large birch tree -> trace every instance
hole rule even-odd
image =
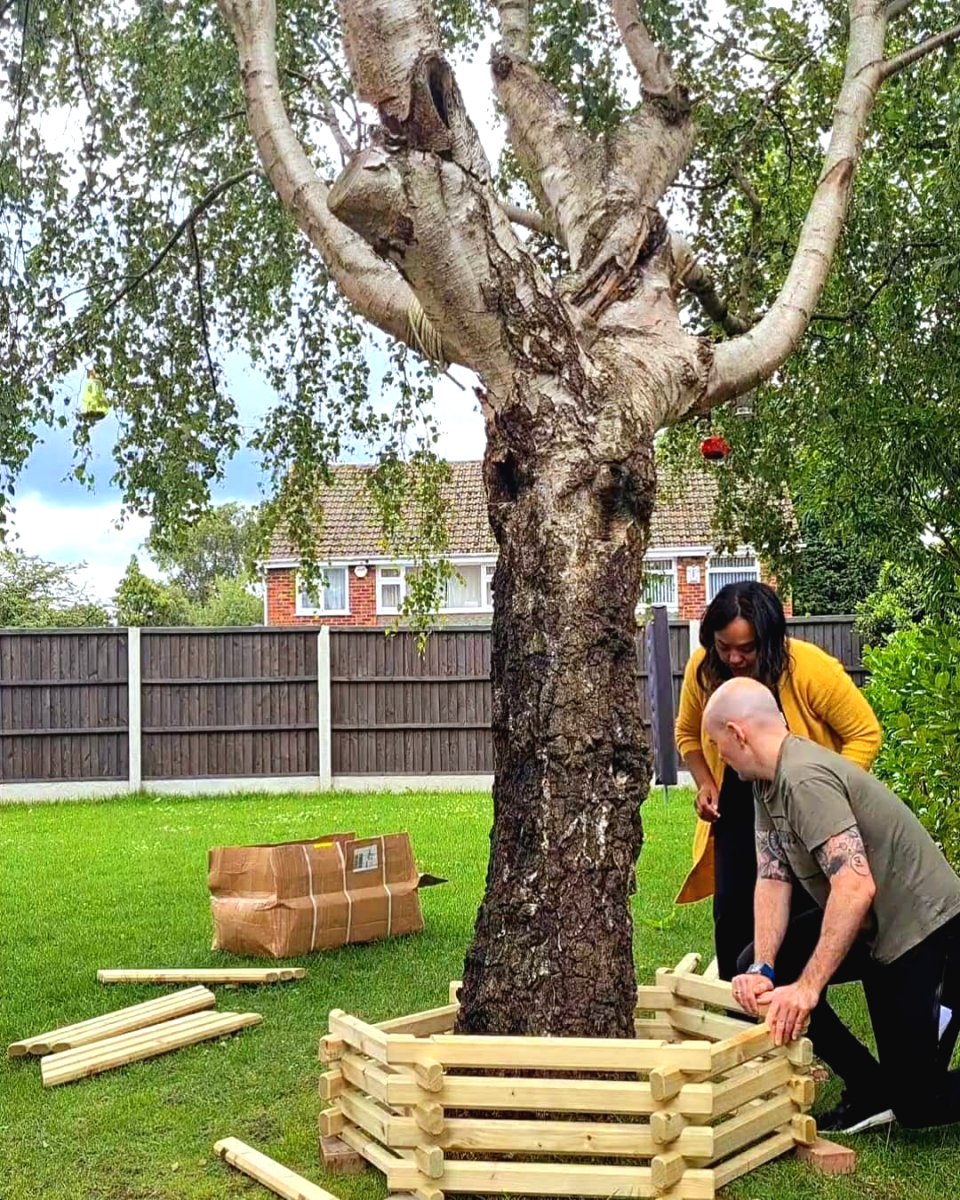
[[[612,0],[612,8],[502,0],[489,81],[507,128],[508,150],[496,171],[468,114],[452,63],[472,52],[484,16],[463,3],[434,8],[430,0],[340,0],[338,10],[297,0],[279,14],[274,0],[218,0],[237,50],[231,61],[209,2],[147,3],[134,18],[120,1],[94,17],[38,2],[0,5],[19,53],[6,138],[7,210],[19,213],[19,237],[6,246],[7,301],[0,300],[12,369],[1,388],[11,419],[4,461],[13,471],[36,416],[54,414],[56,377],[93,356],[122,417],[117,473],[130,503],[174,525],[200,503],[241,431],[217,361],[221,343],[244,346],[266,363],[281,398],[257,443],[286,489],[294,531],[309,539],[308,503],[347,426],[385,427],[365,399],[369,377],[354,319],[388,335],[406,423],[430,382],[411,374],[412,357],[473,372],[486,429],[485,476],[490,520],[499,545],[493,635],[495,812],[487,886],[465,967],[461,1025],[475,1032],[632,1035],[635,989],[630,911],[649,768],[640,718],[634,618],[655,491],[654,436],[665,427],[707,414],[772,378],[801,342],[837,253],[874,105],[885,83],[960,37],[939,6],[900,0],[798,5],[797,12],[745,3],[715,45],[716,19],[698,5]],[[792,131],[821,156],[800,227],[775,232],[783,264],[757,279],[764,221],[743,164],[758,144],[763,122],[803,76],[816,82],[813,120]],[[695,195],[726,196],[735,237],[696,228],[697,253],[668,223],[678,183]],[[74,100],[89,113],[81,145],[49,152],[35,117]],[[616,83],[621,59],[635,72],[640,101]],[[282,363],[269,359],[278,338],[291,329],[294,348]],[[252,164],[240,121],[246,120],[260,163]],[[64,296],[64,278],[75,281],[83,302]],[[705,310],[703,322],[688,315],[690,296]],[[329,361],[341,390],[331,397]]]

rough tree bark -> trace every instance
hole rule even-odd
[[[951,29],[893,60],[882,58],[886,22],[906,4],[850,0],[850,50],[830,143],[789,276],[770,311],[751,327],[732,320],[703,268],[669,232],[656,207],[693,150],[694,130],[689,102],[664,53],[651,40],[635,0],[612,0],[614,16],[644,89],[644,102],[603,145],[579,128],[556,90],[528,62],[529,24],[526,0],[501,0],[503,44],[494,55],[491,73],[515,152],[529,169],[542,211],[537,215],[509,213],[495,195],[490,169],[441,49],[430,0],[339,0],[346,55],[360,97],[376,108],[383,127],[328,191],[297,144],[280,100],[275,47],[275,0],[218,0],[238,45],[250,127],[268,176],[359,312],[391,334],[477,372],[488,437],[484,466],[490,517],[499,545],[493,639],[495,814],[487,886],[464,976],[461,1027],[479,1032],[631,1035],[635,995],[630,906],[649,768],[641,730],[633,616],[640,592],[642,560],[654,499],[653,440],[656,430],[754,388],[792,353],[818,300],[842,228],[869,111],[882,80],[960,34]],[[569,252],[573,274],[559,283],[548,280],[513,231],[510,217],[554,232]],[[715,347],[681,328],[676,293],[686,285],[735,337]]]

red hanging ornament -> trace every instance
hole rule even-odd
[[[719,462],[726,458],[732,450],[725,438],[719,435],[710,435],[703,440],[700,445],[700,452],[703,458],[711,462]]]

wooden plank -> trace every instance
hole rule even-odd
[[[702,978],[709,980],[715,980],[719,979],[719,969],[718,960],[714,957],[702,973]]]
[[[406,1084],[412,1097],[405,1103],[418,1104],[424,1095],[412,1075],[392,1075],[387,1069],[356,1054],[348,1052],[343,1054],[338,1063],[345,1081],[383,1103],[388,1102],[388,1082],[398,1080]]]
[[[220,1037],[260,1023],[263,1017],[253,1013],[211,1013],[194,1014],[86,1046],[45,1057],[41,1063],[42,1082],[47,1087],[63,1084],[133,1062],[139,1061],[208,1039]]]
[[[654,1019],[639,1019],[634,1022],[635,1036],[639,1039],[673,1042],[681,1040],[678,1031],[666,1016]]]
[[[772,1033],[766,1024],[751,1026],[711,1046],[711,1072],[717,1074],[769,1053],[776,1048]]]
[[[715,1159],[722,1159],[773,1133],[791,1121],[797,1111],[789,1095],[784,1094],[758,1104],[749,1106],[714,1128],[715,1144],[714,1153]]]
[[[721,1116],[731,1112],[748,1102],[784,1086],[793,1075],[793,1068],[785,1056],[779,1056],[771,1061],[760,1064],[752,1063],[733,1073],[729,1078],[709,1085],[712,1099],[712,1116]],[[673,1108],[679,1107],[674,1103]]]
[[[485,1109],[510,1111],[539,1110],[563,1113],[608,1113],[644,1115],[654,1112],[661,1106],[653,1097],[649,1083],[640,1082],[550,1078],[535,1079],[447,1075],[442,1091],[430,1096],[443,1108]],[[694,1083],[685,1085],[670,1104],[670,1109],[686,1116],[714,1115],[714,1083]],[[416,1105],[425,1094],[412,1077],[387,1075],[383,1080],[382,1100],[390,1106]],[[782,1058],[782,1076],[778,1082],[784,1083],[791,1073],[790,1065]],[[343,1062],[345,1077],[350,1078],[346,1057]],[[719,1109],[717,1115],[730,1110]]]
[[[672,1007],[675,1001],[672,989],[666,987],[654,985],[643,985],[637,987],[637,1001],[636,1008],[637,1012],[666,1010]]]
[[[345,1118],[339,1107],[334,1106],[320,1112],[318,1120],[319,1135],[324,1138],[338,1137],[345,1125]]]
[[[667,1019],[674,1029],[680,1032],[715,1041],[722,1041],[745,1031],[756,1028],[756,1024],[748,1018],[740,1019],[682,1005],[678,1005],[669,1011]]]
[[[343,1092],[343,1074],[341,1068],[335,1068],[320,1075],[318,1090],[321,1099],[329,1101],[334,1099]]]
[[[60,1052],[153,1025],[198,1011],[213,1008],[217,998],[206,987],[195,987],[131,1006],[13,1043],[8,1048],[8,1056],[12,1058],[27,1055],[44,1055],[54,1052]]]
[[[694,973],[699,965],[702,956],[695,952],[690,952],[682,958],[672,971],[676,974]]]
[[[687,1162],[683,1155],[674,1149],[657,1155],[651,1160],[651,1177],[654,1187],[658,1193],[666,1191],[679,1182],[687,1169]]]
[[[779,1132],[712,1169],[717,1189],[727,1186],[730,1182],[787,1153],[794,1147],[794,1138],[792,1132]]]
[[[215,1143],[214,1151],[217,1156],[235,1168],[261,1184],[286,1200],[337,1200],[333,1195],[314,1183],[235,1138],[226,1138]]]
[[[711,1047],[702,1041],[673,1043],[641,1040],[628,1041],[612,1038],[518,1037],[454,1035],[437,1035],[427,1039],[405,1039],[401,1036],[390,1036],[384,1062],[412,1064],[431,1058],[447,1068],[515,1068],[535,1070],[646,1071],[668,1066],[688,1071],[706,1071],[711,1069]]]
[[[733,996],[731,983],[719,980],[709,980],[695,974],[674,972],[667,974],[666,978],[671,981],[666,985],[671,987],[676,997],[706,1002],[733,1012],[743,1012],[742,1008]]]
[[[445,1150],[466,1153],[541,1153],[553,1156],[582,1156],[638,1158],[652,1157],[661,1151],[662,1145],[654,1140],[649,1123],[604,1123],[584,1121],[552,1121],[452,1118],[447,1120],[443,1131],[437,1138],[437,1143]],[[681,1130],[676,1140],[677,1149],[690,1157],[713,1158],[713,1132],[709,1127],[690,1125]],[[405,1118],[396,1118],[395,1135],[404,1140],[394,1143],[398,1148],[407,1145],[408,1132]]]
[[[422,1037],[440,1033],[446,1033],[452,1030],[459,1012],[459,1003],[452,1002],[448,1005],[401,1017],[379,1022],[376,1027],[387,1033],[402,1033]]]
[[[361,1092],[346,1087],[338,1098],[337,1106],[346,1119],[385,1145],[392,1146],[396,1145],[396,1136],[392,1134],[391,1127],[392,1113]],[[407,1146],[415,1146],[424,1141],[423,1135],[412,1118],[408,1118],[405,1127],[409,1126],[409,1134],[415,1140],[403,1142]]]
[[[637,1197],[653,1197],[658,1194],[649,1167],[564,1163],[478,1162],[446,1162],[443,1174],[436,1182],[442,1192],[520,1195],[607,1197],[622,1195]],[[684,1200],[715,1200],[713,1172],[709,1170],[687,1170],[671,1196]],[[409,1176],[409,1168],[395,1166],[388,1173],[388,1187],[403,1189]]]
[[[201,983],[210,984],[255,985],[303,979],[307,973],[305,968],[182,968],[160,969],[113,969],[97,970],[97,980],[103,984],[125,983],[166,984]]]
[[[382,1063],[388,1063],[388,1046],[398,1043],[404,1044],[405,1035],[389,1035],[378,1028],[365,1022],[338,1009],[333,1009],[329,1015],[329,1027],[330,1034],[357,1050]],[[431,1045],[432,1041],[425,1040],[422,1045]]]

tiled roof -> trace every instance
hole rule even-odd
[[[368,491],[366,477],[373,468],[366,466],[341,465],[334,468],[334,481],[321,498],[324,519],[316,544],[319,561],[384,555],[379,517]],[[705,472],[689,472],[682,493],[673,481],[658,501],[651,527],[650,550],[665,547],[708,546],[713,544],[712,518],[716,495],[716,482]],[[498,547],[488,523],[481,463],[477,461],[450,462],[451,479],[443,490],[448,509],[449,554],[495,555]],[[274,536],[270,556],[276,560],[298,557],[282,531]]]

